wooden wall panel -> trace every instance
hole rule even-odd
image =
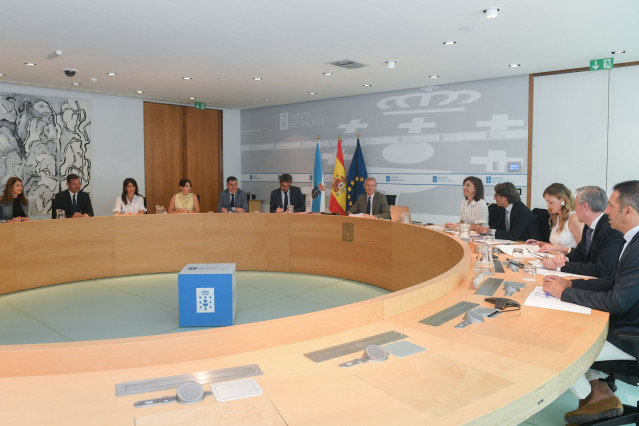
[[[144,102],[145,162],[145,194],[149,213],[155,213],[155,205],[161,205],[167,208],[172,194],[178,193],[179,188],[178,183],[180,179],[184,177],[183,146],[183,107],[178,106]]]
[[[83,219],[49,220],[32,221],[15,228],[15,243],[17,278],[20,289],[25,289],[60,283],[114,276],[115,272],[114,236],[113,225],[114,217],[106,216]]]
[[[15,247],[14,243],[15,239],[14,230],[16,226],[21,226],[30,224],[30,222],[22,222],[18,223],[9,223],[0,225],[0,241],[2,242],[0,246],[0,271],[2,271],[2,277],[0,280],[0,294],[16,291],[20,289],[17,285]]]
[[[392,268],[391,221],[367,220],[337,216],[325,217],[318,217],[314,215],[292,215],[290,244],[291,258],[291,272],[315,274],[339,277],[367,283],[391,290]],[[354,241],[348,242],[342,240],[342,223],[352,223],[354,227]]]
[[[215,211],[217,207],[218,196],[222,188],[222,111],[210,109],[200,110],[183,106],[186,118],[185,161],[186,168],[185,176],[192,181],[194,193],[199,194],[201,212]]]
[[[116,271],[117,275],[125,275],[155,272],[172,272],[181,270],[187,263],[203,263],[205,256],[204,215],[190,214],[157,215],[114,217],[115,225]]]
[[[392,234],[392,268],[394,272],[392,276],[392,284],[388,290],[397,291],[443,274],[454,266],[463,255],[463,250],[450,236],[414,225],[407,226],[399,223],[392,223],[393,227]]]
[[[289,215],[250,214],[206,214],[206,263],[237,263],[237,270],[249,270],[290,272]]]

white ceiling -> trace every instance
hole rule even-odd
[[[611,50],[626,49],[626,54],[614,55],[616,64],[639,60],[639,0],[235,0],[188,0],[163,2],[146,0],[17,0],[4,2],[0,10],[0,74],[0,81],[127,96],[189,104],[192,96],[212,107],[244,109],[393,90],[589,66],[589,59],[612,57]],[[347,58],[368,65],[358,70],[340,70],[324,63]],[[482,10],[492,6],[502,9],[498,19],[485,19]],[[62,56],[48,61],[45,56],[57,49],[64,50]],[[74,79],[64,76],[63,68],[77,68]],[[386,60],[397,60],[396,69],[387,69]],[[445,40],[458,41],[454,46],[442,45]],[[35,68],[24,65],[28,61],[36,62]],[[520,68],[507,67],[512,63],[522,64]],[[114,70],[116,78],[105,75]],[[436,73],[440,79],[427,78]],[[333,70],[334,76],[322,75]],[[258,75],[263,81],[251,80]]]

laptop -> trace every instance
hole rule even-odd
[[[409,207],[407,206],[403,206],[391,205],[390,207],[391,221],[394,222],[401,222],[402,213],[406,212],[407,214],[408,212],[409,223],[411,222],[410,211]]]

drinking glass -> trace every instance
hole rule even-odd
[[[470,240],[470,224],[466,223],[460,223],[458,236],[462,241],[467,242]]]
[[[66,218],[66,214],[65,210],[61,209],[57,209],[56,212],[56,216],[58,219],[62,219]]]
[[[536,267],[532,265],[525,265],[524,267],[522,280],[527,281],[536,281]]]

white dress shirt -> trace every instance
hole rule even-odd
[[[129,203],[127,198],[127,203],[123,203],[121,196],[118,196],[115,201],[115,207],[113,210],[114,213],[119,213],[123,214],[128,213],[137,213],[140,211],[148,211],[144,206],[144,201],[143,197],[138,195],[134,195],[131,203]]]

